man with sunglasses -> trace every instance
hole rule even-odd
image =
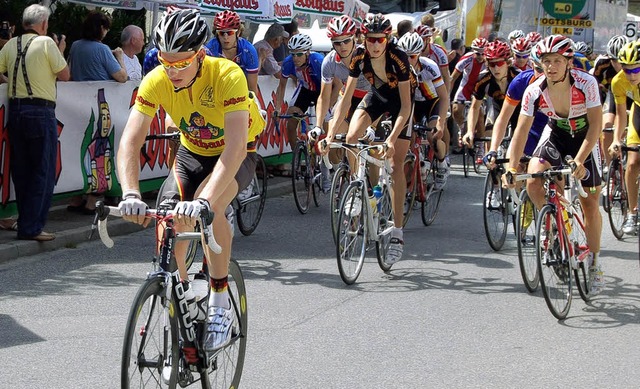
[[[594,77],[583,71],[572,68],[574,51],[572,40],[562,35],[551,35],[538,43],[533,49],[545,74],[536,80],[526,89],[522,102],[521,110],[508,153],[508,174],[503,175],[503,183],[510,188],[515,188],[513,176],[516,172],[536,111],[542,111],[549,119],[528,166],[528,173],[537,173],[555,166],[563,166],[565,157],[571,156],[576,166],[572,174],[575,178],[580,180],[587,193],[587,198],[579,197],[584,215],[586,240],[590,250],[589,276],[592,284],[589,293],[595,295],[603,290],[605,283],[599,254],[602,229],[602,222],[598,202],[600,194],[601,176],[599,159],[600,155],[598,142],[601,131],[602,111],[597,82]],[[542,179],[527,180],[527,193],[538,210],[546,203],[544,187]]]
[[[236,12],[226,10],[216,14],[213,21],[213,31],[214,37],[205,45],[211,52],[216,57],[226,58],[238,64],[243,71],[247,79],[248,86],[250,91],[257,95],[258,91],[258,86],[257,86],[259,67],[260,66],[257,52],[254,46],[247,40],[241,37],[244,29],[239,16]]]
[[[530,56],[532,44],[526,37],[522,37],[514,40],[511,45],[511,49],[513,53],[514,57],[514,66],[521,71],[533,69],[532,60],[531,62]]]
[[[334,115],[335,120],[331,122],[329,132],[334,133],[335,129],[342,125],[361,74],[370,82],[371,88],[359,104],[351,119],[346,141],[354,144],[364,133],[366,128],[385,114],[392,120],[393,126],[384,143],[388,147],[384,157],[392,160],[392,178],[394,222],[395,226],[392,232],[386,260],[390,265],[401,259],[404,245],[402,228],[403,222],[403,209],[406,192],[406,180],[403,168],[406,155],[409,148],[412,130],[408,124],[412,110],[413,96],[417,83],[406,53],[388,39],[392,31],[391,21],[380,14],[368,16],[362,24],[361,28],[365,38],[365,45],[357,47],[351,60],[349,77],[346,84],[343,98],[336,107]],[[350,159],[352,166],[356,161]]]
[[[174,219],[176,232],[192,230],[202,210],[214,211],[212,226],[217,241],[222,248],[221,254],[215,254],[204,244],[212,292],[209,301],[207,337],[204,347],[209,351],[228,345],[233,317],[228,294],[228,265],[231,253],[232,232],[224,212],[238,192],[248,186],[253,176],[256,163],[255,146],[252,141],[264,129],[264,121],[248,90],[246,78],[239,66],[228,60],[206,56],[202,47],[209,37],[207,22],[194,10],[179,10],[163,17],[155,28],[153,35],[161,64],[143,78],[120,142],[117,158],[118,175],[123,191],[123,199],[119,207],[126,220],[140,224],[148,223],[145,213],[147,206],[141,199],[139,187],[140,150],[157,109],[161,105],[174,120],[180,131],[180,145],[172,169],[164,184],[160,197],[162,203],[176,203]],[[195,300],[185,264],[187,242],[177,242],[175,247],[176,261],[183,288],[188,301]],[[187,344],[183,349],[189,361],[197,360],[195,349]],[[191,316],[197,315],[197,307],[192,307]]]
[[[640,140],[639,130],[640,116],[640,41],[632,41],[623,46],[618,53],[618,61],[622,68],[612,80],[611,87],[615,102],[616,108],[613,140],[608,152],[613,156],[619,154],[625,127],[627,128],[626,142],[627,146],[640,146]],[[637,218],[638,176],[640,172],[640,155],[636,152],[628,152],[625,176],[625,183],[627,188],[629,208],[628,214],[623,226],[623,233],[630,235],[636,235]],[[634,101],[630,112],[631,120],[627,118],[627,97]]]
[[[320,93],[321,85],[321,68],[324,57],[322,54],[311,51],[312,45],[312,40],[307,34],[297,34],[290,38],[288,44],[290,55],[286,57],[282,64],[281,77],[276,93],[276,111],[279,112],[282,108],[287,81],[290,77],[296,84],[296,88],[292,97],[288,105],[287,114],[292,114],[296,113],[301,114],[305,113],[311,105],[315,105]],[[299,123],[297,119],[292,118],[287,120],[287,141],[293,151],[297,141],[297,131]]]

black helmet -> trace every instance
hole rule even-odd
[[[198,11],[192,10],[181,10],[165,15],[159,22],[154,31],[154,42],[159,51],[169,53],[196,51],[200,49],[204,43],[208,41],[210,34],[207,22],[200,15]]]
[[[383,14],[369,15],[362,23],[362,31],[364,35],[373,33],[380,34],[390,34],[393,28],[389,19],[385,18]]]

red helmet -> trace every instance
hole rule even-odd
[[[425,25],[420,25],[415,28],[415,32],[419,34],[421,38],[422,37],[429,37],[433,36],[433,28],[430,27]]]
[[[496,40],[487,44],[484,53],[487,60],[498,59],[500,58],[505,59],[509,58],[511,55],[511,51],[509,45],[505,42]]]
[[[541,40],[542,40],[542,38],[541,34],[535,31],[531,31],[533,32],[529,32],[526,36],[527,39],[531,42],[532,46],[534,45]]]
[[[535,55],[541,62],[544,55],[554,53],[559,54],[567,58],[573,58],[574,54],[573,41],[569,38],[562,35],[552,35],[537,43],[533,50],[535,51]]]
[[[511,48],[515,54],[523,55],[527,55],[531,53],[532,43],[526,38],[517,38],[517,39],[513,41]]]
[[[355,23],[352,18],[347,15],[343,15],[332,18],[327,27],[327,35],[329,39],[333,39],[342,36],[351,36],[355,35],[357,31],[357,27]]]
[[[226,10],[216,14],[214,19],[213,26],[215,30],[226,30],[239,29],[241,24],[240,16],[235,12]]]
[[[471,48],[475,51],[480,51],[484,50],[488,43],[488,41],[484,38],[478,37],[472,41]]]

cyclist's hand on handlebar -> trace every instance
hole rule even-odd
[[[620,149],[621,143],[619,140],[613,140],[611,144],[608,149],[609,154],[613,157],[618,155],[620,153]]]
[[[136,197],[127,197],[120,202],[118,206],[119,211],[122,215],[123,219],[138,224],[146,226],[151,219],[146,217],[146,212],[148,207],[146,203],[140,199]]]
[[[495,161],[497,157],[497,152],[492,150],[485,154],[483,158],[483,162],[486,167],[490,170],[493,170],[496,166]]]
[[[517,172],[514,168],[509,168],[505,174],[503,174],[501,179],[503,188],[512,189],[514,189],[516,185],[515,178]]]
[[[468,148],[473,149],[473,134],[467,133],[463,136],[462,140],[463,142]]]
[[[375,134],[376,132],[374,128],[370,126],[366,129],[364,136],[364,138],[368,140],[369,142],[373,142],[375,139]]]
[[[196,222],[200,220],[200,216],[204,210],[205,211],[210,212],[210,206],[207,200],[199,198],[192,201],[182,201],[177,204],[174,210],[175,214],[174,216],[174,220],[177,224],[181,224],[188,225],[194,228]]]
[[[316,141],[319,137],[319,136],[323,134],[323,130],[318,125],[311,130],[307,134],[309,139],[313,141]]]
[[[395,152],[395,147],[393,142],[385,141],[384,145],[386,146],[386,149],[383,154],[385,158],[390,159],[394,156]]]
[[[572,166],[572,175],[575,179],[582,180],[582,179],[586,178],[587,172],[586,166],[585,168],[583,164],[583,163],[574,159],[567,162]]]

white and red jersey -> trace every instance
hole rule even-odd
[[[442,46],[435,44],[427,44],[428,52],[425,56],[425,51],[423,51],[423,56],[432,60],[441,68],[448,67],[448,55],[446,50]]]
[[[480,62],[476,60],[476,54],[473,52],[469,52],[461,57],[454,69],[461,73],[462,78],[458,89],[455,96],[454,101],[470,101],[476,83],[480,72],[486,69],[484,61]]]
[[[434,61],[425,57],[419,57],[420,70],[414,69],[417,74],[418,87],[415,92],[415,101],[421,101],[432,100],[438,97],[436,88],[444,84],[440,70]]]
[[[571,69],[569,74],[571,86],[571,99],[568,117],[562,117],[557,114],[552,104],[546,77],[542,76],[529,85],[525,91],[521,104],[521,113],[527,116],[534,116],[537,111],[544,113],[549,119],[549,125],[553,130],[557,129],[573,135],[587,130],[589,125],[587,115],[588,109],[601,105],[597,80],[591,75],[583,71],[575,69]]]

